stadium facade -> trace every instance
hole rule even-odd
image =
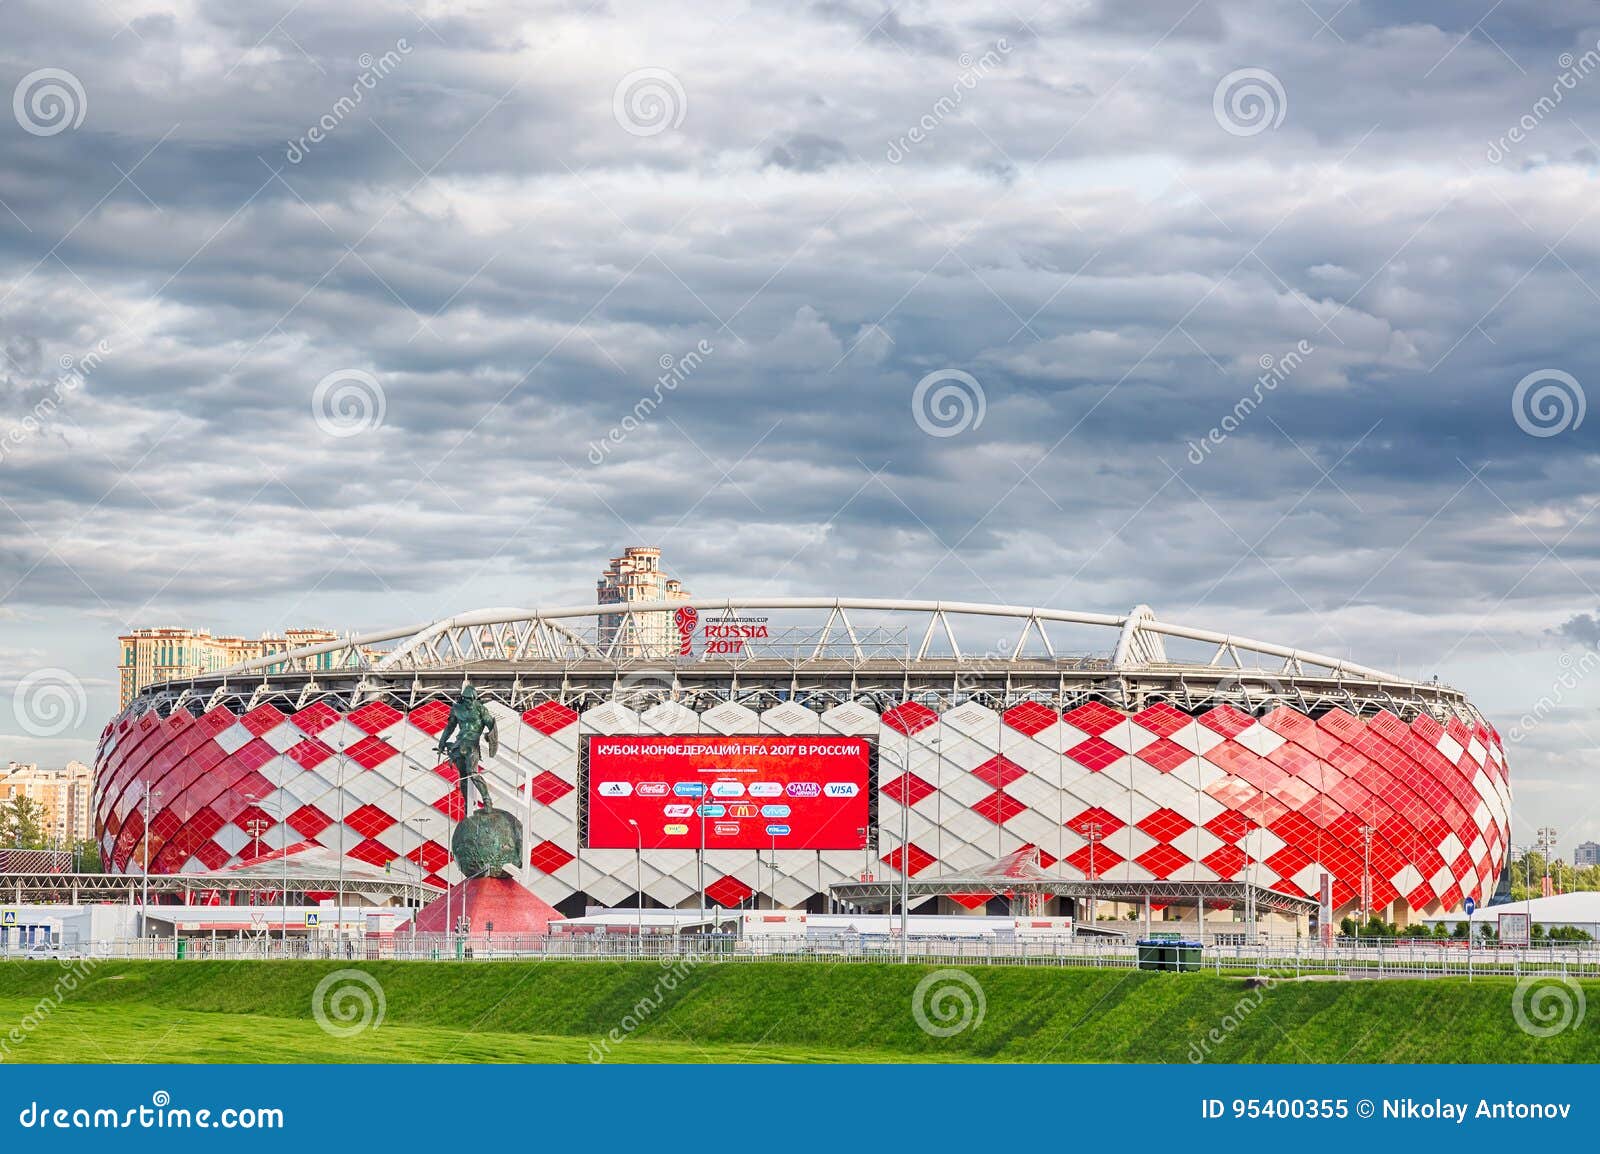
[[[451,767],[434,750],[452,698],[470,679],[498,718],[498,753],[484,762],[494,801],[526,824],[524,884],[563,911],[635,903],[673,907],[713,904],[824,908],[829,885],[863,878],[960,876],[1027,846],[1062,880],[1246,882],[1312,898],[1326,873],[1338,911],[1370,907],[1402,922],[1489,898],[1508,855],[1510,790],[1502,741],[1461,692],[1312,652],[1161,621],[1145,606],[1121,616],[991,605],[852,599],[695,599],[541,610],[488,610],[307,648],[147,688],[104,730],[97,757],[95,822],[107,870],[205,875],[338,858],[351,877],[409,877],[434,888],[458,879],[447,848],[462,806]],[[616,614],[670,614],[674,635],[647,652]],[[994,893],[939,897],[940,913],[982,908]]]

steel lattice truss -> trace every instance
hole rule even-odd
[[[1157,905],[1186,904],[1202,901],[1243,908],[1250,907],[1297,916],[1312,914],[1318,906],[1314,899],[1286,894],[1248,882],[1084,880],[1014,880],[996,892],[991,881],[988,888],[978,891],[1008,896],[1037,895],[1138,904],[1148,900]],[[831,894],[840,901],[872,909],[898,904],[901,894],[900,882],[841,882],[830,887]],[[935,897],[963,897],[974,893],[975,878],[954,877],[911,880],[907,885],[912,903]]]
[[[319,894],[336,892],[336,880],[327,876],[291,873],[286,877],[205,876],[151,873],[147,882],[141,873],[80,873],[0,872],[0,902],[76,904],[112,900],[123,902],[139,900],[147,890],[152,897],[171,894],[185,897],[213,892],[249,894]],[[414,881],[350,878],[343,884],[347,900],[361,897],[379,905],[391,898],[415,898],[419,889]]]

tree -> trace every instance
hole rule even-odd
[[[44,831],[44,814],[39,802],[19,793],[5,802],[0,802],[0,847],[18,849],[39,849],[46,847],[47,841]]]
[[[73,843],[72,850],[74,857],[74,867],[77,872],[92,873],[103,872],[103,868],[99,843],[93,839],[87,839]]]

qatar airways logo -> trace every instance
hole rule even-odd
[[[794,798],[814,798],[820,796],[822,789],[818,783],[805,781],[789,782],[786,787],[787,796]]]

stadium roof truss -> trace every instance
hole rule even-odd
[[[469,677],[515,708],[557,695],[577,707],[631,695],[641,709],[653,700],[770,702],[834,703],[864,698],[976,700],[1001,708],[1029,698],[1066,706],[1096,697],[1135,707],[1159,699],[1193,709],[1229,701],[1255,714],[1281,702],[1311,713],[1338,707],[1362,714],[1385,708],[1397,714],[1477,717],[1461,692],[1308,650],[1160,620],[1147,605],[1119,615],[996,604],[892,599],[755,597],[583,605],[536,609],[490,608],[291,650],[164,684],[135,703],[135,710],[295,696],[301,706],[329,697],[350,703],[377,696],[411,697],[415,703],[452,691]],[[766,638],[733,654],[681,653],[673,613],[691,609],[699,627],[800,617],[806,624],[773,623]],[[1086,627],[1111,634],[1098,653],[1065,653],[1051,634]],[[1198,656],[1188,661],[1168,657],[1168,642],[1186,642]],[[992,640],[986,647],[972,642],[981,627]]]

